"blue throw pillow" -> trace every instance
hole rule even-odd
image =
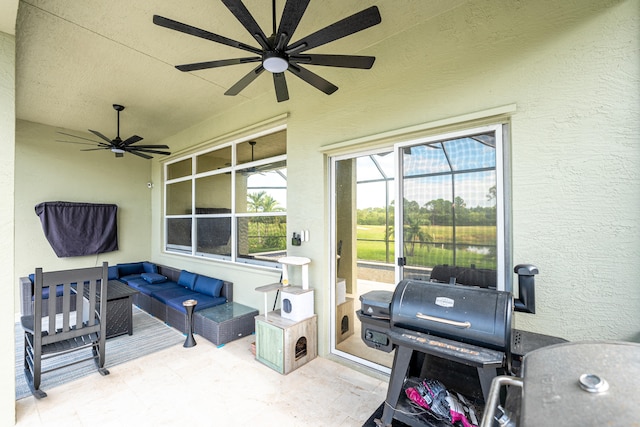
[[[178,285],[180,285],[192,290],[194,289],[195,282],[197,277],[197,274],[186,271],[187,270],[182,270],[178,279]]]
[[[162,283],[166,281],[167,277],[157,273],[142,273],[141,277],[146,281],[151,284]]]
[[[222,280],[205,276],[198,276],[193,290],[202,294],[214,297],[219,297],[223,284]]]
[[[145,273],[158,273],[158,269],[156,264],[148,262],[143,262],[143,269]]]

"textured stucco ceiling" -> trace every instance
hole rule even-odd
[[[267,96],[276,104],[272,79],[265,73],[235,97],[223,95],[225,91],[256,65],[244,64],[209,70],[183,73],[173,67],[178,64],[248,56],[246,52],[156,26],[152,22],[152,15],[157,14],[255,46],[255,41],[221,2],[216,0],[188,0],[181,2],[148,2],[86,0],[80,1],[20,0],[16,25],[16,118],[79,131],[98,130],[110,137],[115,137],[116,114],[110,105],[117,103],[127,108],[121,115],[121,132],[123,137],[135,133],[144,137],[146,143],[152,143],[252,99]],[[375,55],[375,44],[459,5],[465,0],[349,0],[312,0],[293,38],[298,39],[372,5],[378,6],[382,19],[381,24],[312,50],[311,53],[358,54],[365,49]],[[271,2],[266,0],[244,0],[245,4],[265,33],[271,33]],[[307,84],[288,74],[289,85]],[[276,17],[280,16],[285,0],[278,0]],[[340,87],[339,75],[332,69],[333,83]],[[328,67],[312,67],[313,72],[322,75]],[[328,96],[314,89],[313,96]],[[294,85],[290,90],[291,99],[296,96]],[[360,78],[367,79],[367,71],[361,71]]]

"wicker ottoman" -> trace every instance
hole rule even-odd
[[[255,329],[255,323],[254,318],[259,314],[257,309],[234,302],[229,302],[224,304],[202,310],[197,311],[193,314],[194,322],[194,332],[212,342],[216,345],[220,345],[250,334],[254,333]]]

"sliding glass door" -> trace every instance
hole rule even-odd
[[[332,229],[331,240],[335,253],[332,267],[332,326],[331,347],[333,353],[389,373],[394,354],[368,347],[361,338],[361,325],[356,313],[361,307],[361,297],[369,292],[386,291],[390,295],[400,280],[406,279],[467,284],[511,290],[511,276],[506,271],[511,264],[508,246],[509,239],[505,218],[508,211],[504,170],[506,125],[498,124],[399,142],[386,149],[356,153],[331,158],[332,198]]]
[[[393,234],[395,195],[394,179],[396,167],[393,152],[389,149],[383,151],[363,153],[332,160],[332,169],[334,180],[334,195],[333,199],[334,227],[333,239],[336,250],[334,285],[333,348],[336,353],[362,363],[391,368],[393,354],[369,349],[362,340],[360,324],[355,312],[360,309],[360,297],[368,292],[384,290],[392,292],[396,285],[395,252]]]

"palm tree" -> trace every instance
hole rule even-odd
[[[249,193],[247,196],[247,208],[248,212],[280,212],[284,210],[278,205],[278,201],[268,194],[264,190],[262,191]],[[273,225],[275,226],[275,230],[272,230],[270,234],[268,229],[264,235],[267,240],[266,244],[269,245],[268,241],[270,237],[277,236],[282,233],[282,227],[279,217],[275,217]],[[261,223],[266,228],[270,227],[261,220],[269,218],[260,218],[254,223],[256,224],[257,242],[258,245],[263,245],[263,236]]]
[[[404,222],[404,245],[406,256],[414,256],[415,244],[418,243],[420,247],[424,246],[433,240],[431,235],[423,230],[422,227],[419,215],[405,215]]]
[[[264,199],[267,194],[267,192],[263,190],[263,191],[249,193],[247,196],[247,207],[249,212],[256,212],[263,211],[262,208],[264,201]]]

